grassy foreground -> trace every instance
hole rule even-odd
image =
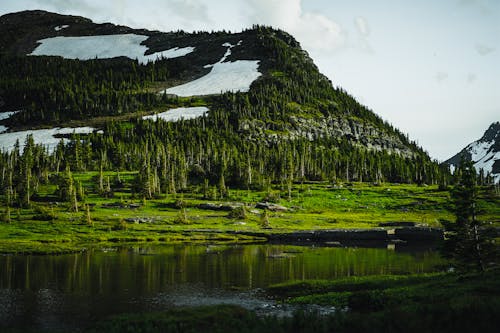
[[[482,332],[496,332],[500,324],[500,275],[498,269],[481,274],[460,275],[456,274],[444,274],[401,276],[381,276],[345,279],[334,281],[315,281],[297,282],[271,287],[267,292],[282,297],[293,296],[287,300],[294,302],[309,302],[333,305],[343,309],[335,314],[326,316],[313,312],[298,312],[288,318],[262,317],[252,312],[235,306],[225,305],[214,307],[180,308],[161,313],[120,315],[97,324],[90,332],[288,332]]]
[[[413,222],[439,228],[441,219],[454,220],[448,190],[440,190],[435,186],[423,186],[400,184],[386,184],[376,185],[364,183],[340,184],[319,183],[294,184],[290,192],[285,187],[278,184],[270,185],[265,189],[242,190],[230,189],[225,197],[221,198],[215,187],[206,189],[202,185],[189,187],[183,193],[158,195],[150,200],[145,200],[132,191],[135,173],[123,173],[109,172],[104,174],[111,190],[104,195],[97,190],[96,179],[99,173],[87,172],[74,175],[75,181],[80,184],[85,196],[78,203],[78,212],[71,208],[71,203],[57,201],[55,185],[40,185],[36,196],[32,198],[31,206],[26,208],[0,207],[3,222],[0,222],[0,253],[61,253],[81,250],[91,246],[107,246],[118,243],[137,242],[173,243],[178,242],[240,242],[257,241],[262,239],[232,234],[233,231],[259,232],[263,233],[342,228],[373,228],[384,222]],[[482,189],[480,201],[481,219],[496,225],[500,224],[500,199],[486,189]],[[267,223],[263,222],[263,210],[255,208],[256,202],[268,201],[283,206],[286,210],[266,212]],[[222,209],[200,207],[204,204],[222,205]],[[234,209],[237,205],[245,207],[244,211],[240,208]]]

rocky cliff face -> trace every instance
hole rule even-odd
[[[285,123],[277,130],[271,129],[269,125],[259,120],[249,120],[243,121],[240,125],[240,131],[248,136],[249,139],[260,139],[264,138],[269,141],[286,140],[291,140],[299,138],[304,138],[313,141],[322,138],[334,138],[340,140],[346,139],[358,147],[365,147],[370,150],[382,151],[386,151],[408,157],[414,156],[414,152],[398,137],[392,136],[382,129],[368,122],[357,122],[341,116],[337,117],[333,116],[325,117],[306,118],[295,116],[290,116],[289,122]]]

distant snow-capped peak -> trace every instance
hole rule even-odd
[[[461,157],[463,156],[473,162],[475,167],[478,172],[482,169],[485,174],[490,174],[493,176],[495,183],[500,183],[500,122],[494,122],[486,131],[482,137],[482,138],[467,145],[462,151],[446,161],[444,162],[449,165],[452,171],[460,164]]]

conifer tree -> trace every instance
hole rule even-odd
[[[455,213],[456,219],[455,223],[444,222],[447,233],[447,239],[444,246],[444,251],[445,255],[453,259],[461,270],[471,270],[484,271],[490,261],[494,262],[497,257],[494,240],[482,222],[477,219],[478,210],[477,209],[478,191],[476,183],[477,176],[472,161],[462,158],[460,169],[458,173],[460,177],[452,192],[452,198],[455,208]]]

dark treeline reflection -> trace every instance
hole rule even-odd
[[[264,287],[270,284],[299,279],[326,279],[358,275],[419,273],[431,271],[440,261],[439,256],[432,252],[421,252],[417,254],[405,254],[383,249],[294,247],[281,245],[211,246],[178,246],[124,248],[110,251],[95,250],[83,253],[54,256],[8,256],[0,257],[0,289],[18,289],[35,291],[48,288],[70,293],[113,294],[124,290],[131,291],[138,295],[162,291],[177,284],[200,283],[209,288],[239,287],[250,288]]]

